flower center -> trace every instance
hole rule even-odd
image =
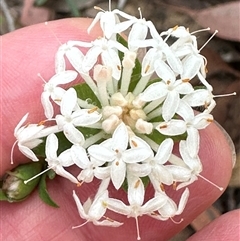
[[[142,101],[141,101],[131,93],[130,92],[125,96],[122,95],[122,93],[118,92],[114,94],[113,94],[110,99],[110,106],[105,106],[102,113],[103,115],[103,121],[102,126],[106,133],[113,133],[117,126],[122,122],[123,122],[128,126],[130,127],[133,132],[143,133],[147,133],[150,132],[143,129],[146,127],[143,127],[145,122],[151,125],[151,124],[145,121],[146,119],[146,115],[142,108],[144,104]]]

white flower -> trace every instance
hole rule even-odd
[[[88,126],[93,124],[99,121],[101,117],[101,116],[97,111],[88,109],[80,109],[77,105],[77,96],[76,92],[73,88],[69,88],[63,96],[62,99],[61,106],[60,104],[61,116],[60,114],[56,116],[56,121],[58,126],[61,131],[62,129],[64,133],[68,140],[74,144],[78,144],[82,145],[84,143],[85,139],[83,135],[76,127],[77,126]]]
[[[173,140],[169,138],[167,138],[167,139],[163,141],[159,147],[155,157],[151,158],[150,158],[146,161],[149,165],[151,167],[151,171],[149,175],[150,180],[158,183],[158,185],[166,184],[167,185],[171,185],[173,182],[173,178],[171,172],[169,172],[165,165],[166,163],[169,159],[172,153],[173,145]]]
[[[163,62],[162,61],[162,68],[156,71],[158,75],[160,70],[162,73],[162,77],[160,76],[158,77],[163,78],[163,81],[154,83],[147,87],[143,93],[141,94],[140,99],[147,102],[157,100],[161,100],[163,101],[162,112],[163,120],[168,121],[173,117],[177,110],[180,102],[180,94],[187,94],[193,92],[193,87],[188,82],[184,82],[181,80],[176,80],[174,74],[168,66]],[[165,67],[164,69],[163,67],[164,65]]]
[[[108,10],[110,11],[105,11],[101,9],[97,7],[94,8],[101,10],[102,10],[102,11],[98,13],[94,19],[91,24],[88,28],[88,34],[96,24],[99,20],[100,22],[100,26],[103,31],[104,35],[107,39],[110,39],[114,34],[114,38],[116,33],[119,33],[123,31],[127,29],[130,25],[127,25],[125,29],[123,30],[122,29],[118,30],[114,27],[120,22],[118,16],[119,15],[124,18],[128,19],[132,19],[136,18],[123,12],[117,9],[115,9],[111,11],[111,9]]]
[[[188,200],[189,194],[189,190],[187,187],[182,194],[178,207],[176,204],[171,198],[166,195],[167,200],[158,210],[158,214],[156,214],[156,211],[154,214],[150,214],[150,216],[156,219],[161,220],[166,220],[170,218],[172,219],[175,215],[180,215],[183,211],[185,207]],[[163,194],[161,192],[157,192],[154,196],[158,198],[159,194],[161,199]]]
[[[89,159],[86,150],[81,146],[77,145],[73,145],[71,148],[71,155],[73,160],[76,165],[82,169],[83,169],[77,177],[78,180],[87,183],[92,182],[93,178],[96,177],[99,179],[105,179],[109,177],[110,175],[110,167],[100,167],[104,165],[105,161],[100,161],[93,158],[92,157],[90,161]]]
[[[104,215],[105,214],[108,200],[108,192],[106,189],[105,191],[98,195],[97,194],[95,198],[92,202],[90,198],[89,197],[83,206],[75,192],[74,190],[73,193],[73,197],[76,203],[80,217],[87,220],[86,222],[78,226],[73,227],[73,228],[77,228],[82,226],[89,222],[93,222],[93,224],[102,226],[106,226],[117,227],[121,225],[122,225],[122,223],[109,219],[110,218],[106,219],[106,218],[101,221],[100,220]]]
[[[55,56],[55,72],[58,73],[62,72],[66,70],[66,63],[64,57],[66,54],[66,57],[72,65],[77,71],[81,73],[82,71],[82,66],[84,54],[78,48],[74,46],[75,41],[68,41],[68,42],[60,46]]]
[[[77,184],[79,183],[77,179],[70,173],[66,171],[63,167],[68,167],[74,164],[73,159],[72,161],[70,149],[68,149],[63,152],[58,156],[57,157],[58,144],[58,140],[55,134],[54,135],[53,133],[49,135],[46,140],[46,151],[45,149],[46,155],[46,159],[45,159],[48,163],[48,167],[55,171],[58,175],[63,176],[63,177],[68,179],[72,182]]]
[[[144,204],[143,205],[145,190],[143,183],[141,179],[137,177],[129,175],[127,181],[128,179],[128,199],[129,205],[124,204],[123,202],[117,199],[111,198],[108,199],[107,204],[107,208],[111,210],[120,214],[126,215],[128,217],[134,217],[136,221],[137,235],[137,239],[140,240],[139,228],[138,221],[138,217],[143,215],[146,214],[150,215],[153,212],[160,209],[167,201],[167,196],[165,195],[160,195],[151,199]]]
[[[183,99],[187,103],[192,107],[204,106],[205,107],[205,111],[204,112],[210,113],[216,105],[216,103],[214,99],[212,98],[216,97],[212,94],[212,92],[207,89],[197,89],[195,91],[184,96]]]
[[[165,64],[164,66],[165,61],[167,61],[169,68],[174,72],[178,74],[182,74],[182,66],[181,62],[175,55],[168,45],[161,37],[154,28],[150,28],[153,39],[142,41],[141,46],[143,47],[147,47],[151,46],[153,48],[150,48],[146,54],[143,59],[142,68],[142,75],[145,75],[153,73],[153,71],[161,71],[161,68],[166,68]],[[168,78],[169,80],[170,78],[171,74]],[[161,72],[164,73],[164,71]]]
[[[150,149],[146,148],[139,147],[128,149],[127,150],[129,138],[127,128],[124,123],[121,123],[115,130],[113,134],[112,138],[109,139],[98,145],[93,145],[88,148],[89,155],[98,160],[106,162],[111,162],[111,174],[110,172],[111,179],[115,188],[119,189],[123,183],[126,175],[126,167],[127,163],[134,163],[141,162],[148,158],[151,154]]]
[[[13,151],[15,144],[17,144],[19,148],[20,151],[27,157],[34,161],[38,161],[38,159],[34,152],[30,149],[32,149],[44,141],[43,140],[38,138],[40,137],[44,137],[44,135],[41,135],[41,133],[45,127],[41,123],[40,125],[36,124],[28,124],[24,126],[22,126],[25,121],[27,120],[28,114],[27,112],[27,114],[23,116],[23,117],[17,125],[14,130],[14,136],[15,136],[17,140],[16,141],[13,145],[11,153],[11,163],[13,163]]]
[[[83,72],[87,72],[97,63],[99,55],[100,56],[101,56],[102,63],[103,65],[111,67],[112,71],[112,76],[117,80],[121,79],[120,78],[121,72],[121,62],[117,51],[126,52],[127,50],[128,49],[118,42],[113,40],[109,40],[105,38],[99,38],[95,40],[89,43],[90,42],[75,41],[75,46],[85,47],[90,48],[84,57],[82,65],[82,70]]]
[[[60,72],[54,75],[44,86],[44,90],[41,96],[41,101],[45,112],[45,116],[49,119],[51,119],[52,118],[54,113],[52,104],[48,97],[50,97],[55,103],[60,104],[62,97],[65,92],[65,90],[57,85],[66,84],[74,80],[77,76],[77,72],[72,70],[68,70],[66,71]]]

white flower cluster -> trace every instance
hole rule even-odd
[[[80,216],[84,219],[97,225],[118,226],[123,224],[104,216],[107,209],[136,219],[137,235],[139,240],[138,216],[147,215],[159,220],[166,220],[182,213],[189,197],[189,190],[187,186],[201,176],[202,165],[198,155],[199,149],[199,131],[207,126],[213,121],[213,117],[210,113],[215,105],[212,86],[206,81],[206,60],[199,52],[196,39],[185,27],[177,26],[159,34],[151,21],[146,21],[143,17],[137,18],[116,9],[112,11],[99,11],[89,28],[89,32],[99,20],[103,35],[92,42],[69,41],[61,46],[56,54],[56,74],[45,84],[41,99],[47,120],[36,124],[23,125],[29,114],[26,114],[17,126],[14,132],[20,151],[34,162],[39,160],[33,149],[41,143],[45,143],[45,159],[50,169],[80,186],[85,183],[91,183],[95,177],[101,181],[98,191],[93,200],[89,198],[83,205],[74,191],[73,194]],[[66,90],[59,86],[74,81],[79,74],[92,94],[87,99],[82,99],[75,86]],[[117,191],[125,184],[127,191],[128,204],[124,203],[112,196],[108,186],[112,184]],[[178,206],[165,191],[165,186],[172,186],[176,191],[184,187]],[[71,146],[57,155],[61,140],[57,135],[62,131]],[[154,196],[149,198],[145,201],[145,180],[149,180],[155,190]],[[64,168],[73,165],[79,168],[79,174],[76,178]],[[190,82],[194,78],[198,78],[202,84],[202,88],[194,89]],[[180,157],[175,156],[172,152],[175,140],[179,141],[179,147]],[[124,30],[129,30],[127,46],[120,35]],[[203,113],[198,113],[194,111],[194,107],[204,107]],[[141,62],[137,58],[140,52],[146,52]],[[75,70],[67,70],[68,61]],[[92,99],[93,94],[100,104],[95,103]],[[54,111],[56,106],[60,107],[57,115]],[[83,48],[87,49],[86,55],[81,52]],[[174,39],[174,43],[168,44],[169,39]],[[120,23],[119,16],[124,20]]]

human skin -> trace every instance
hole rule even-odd
[[[47,26],[40,24],[24,28],[5,35],[1,37],[2,48],[1,53],[1,124],[1,138],[0,142],[1,146],[0,175],[17,165],[26,161],[24,157],[16,148],[14,152],[14,164],[10,165],[10,154],[12,146],[15,140],[13,134],[14,128],[22,117],[29,111],[29,122],[36,123],[44,119],[44,115],[40,100],[43,82],[36,74],[40,73],[44,79],[49,80],[54,73],[54,56],[61,43],[72,40],[90,41],[101,35],[101,31],[96,26],[89,35],[86,30],[90,23],[91,19],[65,19],[51,22]],[[124,221],[124,225],[118,228],[102,227],[95,226],[89,223],[80,228],[72,230],[72,226],[78,225],[84,222],[79,216],[72,195],[72,190],[76,191],[81,200],[85,201],[88,196],[92,197],[98,182],[91,184],[84,184],[79,188],[64,178],[58,177],[48,184],[52,198],[60,205],[59,209],[52,208],[41,202],[36,192],[22,203],[14,203],[0,202],[0,230],[3,240],[10,241],[28,241],[32,240],[39,241],[73,241],[78,240],[85,241],[136,240],[136,233],[135,220],[110,213],[105,214],[116,221]],[[217,188],[200,178],[196,182],[189,186],[190,196],[188,203],[184,211],[180,216],[174,217],[174,221],[178,221],[182,218],[184,219],[179,225],[170,220],[164,222],[154,220],[148,217],[139,217],[140,232],[142,241],[162,241],[167,240],[179,232],[201,213],[209,207],[222,193]],[[212,123],[209,127],[200,131],[201,141],[199,155],[203,164],[203,171],[201,175],[224,188],[228,185],[232,168],[232,156],[233,152],[223,132],[216,124]],[[209,236],[209,227],[204,228],[198,233],[192,236],[190,240],[235,240],[239,230],[239,211],[234,211],[214,221],[210,226],[212,231]],[[174,200],[178,200],[182,190],[174,191],[169,188],[170,195]],[[125,195],[124,191],[111,191],[121,199]],[[147,191],[147,195],[153,193],[150,186]]]

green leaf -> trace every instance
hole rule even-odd
[[[50,197],[50,196],[47,190],[46,183],[46,178],[48,175],[48,173],[44,173],[42,176],[38,187],[39,187],[39,195],[43,202],[44,202],[50,206],[55,207],[59,207]]]
[[[85,100],[90,104],[92,104],[100,108],[101,108],[101,105],[97,97],[91,89],[86,83],[82,83],[74,86],[72,87],[76,90],[78,98],[82,99],[80,100]]]

